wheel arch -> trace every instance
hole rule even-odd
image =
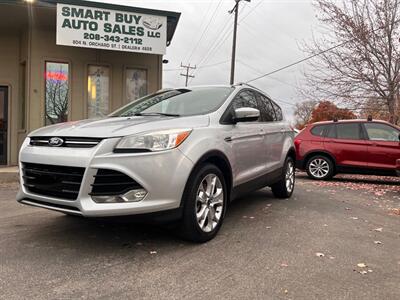
[[[206,163],[210,163],[213,164],[219,168],[223,174],[227,186],[228,196],[228,200],[230,200],[233,186],[233,177],[232,168],[228,158],[224,153],[218,150],[211,150],[201,156],[194,165],[190,174],[189,177],[190,178],[198,168],[200,166]]]
[[[325,156],[326,157],[332,161],[333,165],[334,172],[336,172],[336,160],[334,156],[329,152],[324,150],[317,150],[315,151],[314,151],[307,153],[304,157],[302,168],[305,169],[309,160],[311,159],[311,157],[319,155],[321,156]]]

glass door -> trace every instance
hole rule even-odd
[[[0,86],[0,165],[4,165],[7,164],[7,144],[8,116],[8,87]]]

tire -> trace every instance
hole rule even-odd
[[[334,165],[332,161],[332,160],[325,156],[321,155],[315,155],[310,158],[307,162],[306,167],[306,171],[308,175],[311,179],[318,180],[328,180],[332,178],[334,174]]]
[[[287,157],[285,161],[283,172],[280,180],[276,183],[271,186],[272,191],[275,197],[284,199],[285,198],[290,198],[292,195],[294,190],[295,184],[295,165],[294,161],[292,157]]]
[[[222,225],[227,205],[228,193],[224,177],[219,168],[212,164],[205,164],[196,169],[190,177],[186,185],[182,200],[184,204],[183,211],[183,216],[179,228],[181,236],[186,240],[199,243],[207,242],[215,237]],[[214,190],[210,193],[212,186],[214,182]],[[209,194],[214,195],[209,198]]]

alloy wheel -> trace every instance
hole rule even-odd
[[[224,206],[224,195],[223,186],[220,180],[217,175],[213,174],[209,174],[204,177],[199,186],[196,195],[196,216],[198,224],[201,230],[205,232],[211,232],[217,227],[221,220]]]
[[[316,178],[323,178],[327,176],[330,170],[330,169],[329,165],[327,161],[321,158],[317,158],[313,160],[312,160],[309,165],[309,170],[312,175]]]
[[[292,192],[294,188],[295,178],[295,171],[294,164],[292,161],[288,161],[285,177],[286,188],[288,193],[290,193]]]

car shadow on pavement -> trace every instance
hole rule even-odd
[[[53,215],[47,214],[46,218],[41,218],[37,220],[35,226],[30,226],[28,235],[22,238],[21,243],[26,244],[34,244],[39,248],[45,249],[48,247],[62,249],[79,250],[80,255],[96,255],[99,251],[103,254],[108,253],[114,255],[118,253],[125,253],[134,251],[147,252],[147,254],[155,254],[160,251],[165,252],[176,251],[177,247],[188,246],[196,247],[196,244],[183,241],[177,233],[173,225],[170,224],[160,225],[151,224],[143,222],[129,221],[125,219],[122,221],[117,218],[103,219],[92,219],[61,215],[57,215]],[[230,203],[225,219],[225,223],[235,223],[246,212],[249,216],[255,214],[266,204],[270,204],[282,200],[274,198],[271,192],[267,189],[263,189],[252,193],[244,197],[239,198]]]

